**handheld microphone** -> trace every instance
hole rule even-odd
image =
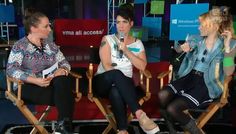
[[[181,57],[187,52],[184,52],[184,51],[176,58],[176,62],[177,60],[179,62]],[[185,39],[185,42],[188,42],[189,40],[189,35],[188,33]],[[190,48],[193,50],[195,48]]]
[[[124,42],[124,33],[122,32],[120,32],[119,35],[120,42]],[[121,50],[119,50],[119,56],[121,59],[123,55],[123,51]]]
[[[186,53],[184,52],[183,52],[176,58],[176,62],[177,60],[179,62],[181,57]]]

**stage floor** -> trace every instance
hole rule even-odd
[[[73,123],[74,125],[74,130],[75,134],[101,134],[107,125],[107,123],[105,122],[81,122],[79,123]],[[236,132],[236,128],[226,124],[208,124],[204,129],[204,130],[206,133],[207,134],[235,134]],[[1,133],[8,134],[29,134],[29,133],[32,128],[33,127],[29,125],[25,125],[21,124],[22,125],[9,125],[5,126],[5,127]],[[139,126],[137,122],[132,122],[130,125],[128,130],[130,134],[145,134],[141,129]],[[169,134],[169,133],[163,121],[156,121],[156,122],[159,126],[161,130],[161,134]],[[177,125],[178,134],[183,134],[183,132],[181,128]],[[52,132],[52,127],[50,126],[45,127],[47,128],[49,132]],[[111,131],[110,134],[117,134],[113,131]]]
[[[3,134],[28,134],[32,128],[18,110],[12,103],[7,100],[1,97],[0,102],[0,133]],[[77,120],[79,121],[74,121],[73,124],[75,132],[79,132],[79,134],[101,134],[107,125],[107,122],[101,121],[103,120],[97,121],[99,120],[91,121],[87,120],[87,121],[82,120],[84,121]],[[236,127],[234,127],[231,122],[225,119],[229,117],[226,117],[222,120],[221,120],[210,122],[202,129],[208,134],[235,134],[236,132]],[[130,134],[144,134],[140,127],[139,126],[137,121],[132,121],[130,125],[128,130]],[[164,119],[155,119],[155,122],[159,125],[162,134],[167,134],[169,133],[167,129],[163,120]],[[48,127],[47,126],[48,131],[52,131],[51,123],[47,123]],[[179,133],[183,133],[181,128],[176,124],[177,129]],[[111,132],[111,134],[116,134],[113,132]],[[228,113],[223,113],[226,114]]]

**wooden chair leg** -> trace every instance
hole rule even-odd
[[[21,106],[17,105],[17,106],[27,119],[30,123],[34,125],[34,126],[38,131],[39,133],[44,134],[48,134],[48,131],[42,126],[38,120],[32,113],[25,105]]]
[[[105,130],[104,129],[103,134],[105,134],[109,133],[109,132],[111,129],[112,127],[115,131],[117,130],[116,123],[114,117],[114,116],[109,108],[106,108],[106,106],[102,104],[100,100],[98,98],[94,98],[94,101],[100,110],[107,120],[109,124]]]
[[[111,128],[112,128],[116,131],[117,130],[117,126],[115,118],[112,112],[109,108],[106,109],[107,111],[106,117],[109,123],[108,127],[109,126],[111,126]]]
[[[202,128],[207,122],[215,113],[220,107],[217,105],[211,104],[207,109],[208,112],[205,112],[200,115],[200,117],[198,117],[197,122],[197,124],[198,128]]]
[[[111,124],[109,123],[105,130],[101,133],[104,134],[108,134],[111,130],[113,128]]]
[[[107,115],[105,116],[108,122],[109,123],[107,127],[104,131],[103,133],[106,134],[113,128],[116,132],[117,130],[116,121],[115,120],[113,116],[114,115]],[[105,132],[107,133],[104,133]]]
[[[128,122],[131,122],[134,117],[132,113],[131,112],[128,116]]]
[[[42,122],[47,116],[48,115],[51,108],[51,106],[47,106],[47,107],[38,120],[40,123],[40,125],[44,125],[46,124]],[[37,134],[38,131],[35,126],[31,131],[30,134]]]
[[[12,93],[8,91],[6,91],[6,97],[14,103],[25,117],[29,122],[29,123],[33,124],[36,129],[37,129],[40,134],[48,134],[48,131],[40,124],[38,120],[28,108],[24,103],[22,100],[18,100],[16,96]]]

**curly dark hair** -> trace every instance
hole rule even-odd
[[[125,3],[120,5],[116,14],[116,16],[120,16],[127,20],[133,21],[134,19],[134,8],[132,4],[128,3]]]

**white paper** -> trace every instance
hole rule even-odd
[[[58,69],[58,62],[55,63],[55,64],[48,68],[42,71],[42,74],[43,78],[52,77],[53,77],[53,73]]]

